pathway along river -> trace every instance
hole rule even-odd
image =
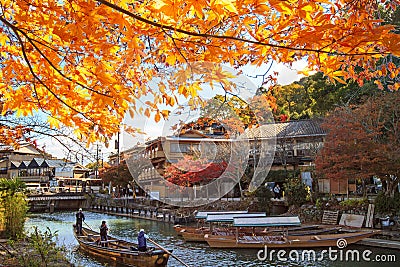
[[[397,266],[400,261],[400,251],[350,245],[347,249],[359,252],[360,257],[359,261],[353,260],[349,252],[346,261],[346,249],[341,252],[335,247],[336,252],[331,251],[331,258],[328,251],[324,252],[321,257],[322,249],[316,251],[316,261],[308,260],[308,254],[313,255],[307,250],[302,258],[302,250],[287,250],[284,252],[280,251],[280,260],[276,250],[271,259],[261,260],[257,257],[259,250],[210,249],[206,244],[194,243],[186,243],[182,238],[177,236],[174,231],[172,225],[166,223],[150,221],[141,219],[135,219],[89,212],[85,212],[86,222],[92,229],[99,229],[102,220],[106,220],[110,230],[109,234],[122,239],[136,242],[137,233],[141,228],[145,229],[146,233],[155,241],[166,248],[173,249],[173,253],[189,265],[195,267],[256,266],[349,266],[359,267],[377,266],[377,259],[380,259],[379,266]],[[79,250],[79,246],[73,235],[72,229],[72,225],[75,221],[75,212],[58,212],[51,214],[35,214],[31,215],[26,224],[27,231],[31,231],[35,225],[44,232],[48,226],[52,232],[57,231],[58,235],[58,242],[60,246],[64,245],[67,250],[67,258],[76,266],[92,267],[111,266],[110,264],[104,263],[87,256]],[[169,267],[182,266],[178,261],[171,257],[168,265]],[[366,259],[370,258],[370,262],[365,261],[361,253],[368,254],[368,249],[372,252]],[[390,260],[391,262],[382,263],[382,259]],[[271,251],[267,251],[268,259]],[[340,254],[342,254],[342,260],[340,260]],[[333,256],[338,257],[335,261]],[[264,253],[258,254],[262,257]]]

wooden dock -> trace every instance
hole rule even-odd
[[[383,239],[370,238],[366,238],[362,240],[357,242],[356,244],[367,246],[378,247],[392,249],[399,249],[400,251],[400,241],[387,240]]]
[[[92,212],[108,214],[133,218],[145,219],[155,221],[165,222],[175,224],[185,224],[191,222],[190,217],[177,214],[174,210],[164,209],[156,209],[155,207],[139,206],[127,205],[129,206],[112,206],[114,205],[106,206],[98,205],[94,205],[87,209]]]

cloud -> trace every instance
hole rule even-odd
[[[272,68],[274,69],[274,70],[279,72],[278,79],[278,84],[283,85],[287,85],[300,80],[300,79],[305,76],[300,74],[297,72],[305,68],[307,64],[305,61],[299,61],[295,62],[291,68],[290,68],[285,65],[281,63],[276,64],[276,66]]]

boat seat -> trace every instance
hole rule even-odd
[[[254,236],[257,241],[265,241],[265,240],[264,236]]]
[[[98,234],[87,234],[88,237],[100,237],[100,235]]]
[[[321,238],[317,236],[314,236],[310,239],[317,240],[321,240]]]

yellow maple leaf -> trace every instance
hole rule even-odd
[[[234,0],[216,0],[212,1],[214,2],[213,4],[217,6],[221,6],[227,10],[233,13],[235,13],[237,14],[238,12],[235,5],[233,5],[237,2]]]
[[[57,118],[51,117],[49,116],[47,119],[47,120],[49,123],[50,124],[50,128],[59,128],[60,124],[59,120]]]
[[[6,34],[2,33],[0,33],[0,46],[5,46],[6,44],[9,40],[8,36]]]

